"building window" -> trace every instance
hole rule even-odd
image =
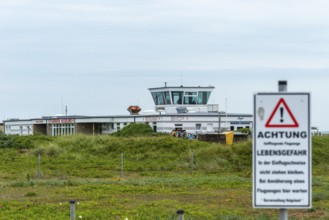
[[[208,102],[208,100],[210,96],[210,92],[205,92],[199,91],[198,94],[198,103],[196,104],[207,104]]]
[[[152,95],[154,101],[156,105],[164,105],[165,103],[164,95],[163,92],[153,92]]]
[[[75,134],[75,125],[73,124],[52,124],[51,127],[51,135],[54,136],[62,136]]]
[[[175,130],[183,130],[183,124],[175,124]]]
[[[172,98],[173,104],[182,104],[183,98],[183,92],[177,91],[173,91],[172,94]]]
[[[192,105],[195,104],[193,105],[197,104],[197,92],[185,92],[184,99],[184,104]]]
[[[155,122],[153,122],[153,131],[156,132],[157,132],[157,123]]]
[[[196,124],[196,130],[201,130],[201,124]]]
[[[120,123],[117,123],[117,131],[121,130],[120,129]]]
[[[170,93],[168,92],[164,92],[166,104],[168,105],[172,104],[171,103]]]
[[[154,101],[155,105],[170,105],[171,103],[170,93],[168,91],[166,92],[153,92],[151,93]]]

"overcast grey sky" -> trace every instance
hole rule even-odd
[[[214,85],[216,89],[210,98],[210,102],[219,104],[222,111],[226,109],[225,98],[229,112],[240,113],[251,113],[254,92],[277,91],[277,80],[288,80],[288,90],[295,92],[312,92],[312,125],[317,126],[322,130],[329,130],[328,106],[329,68],[329,1],[323,0],[138,0],[0,0],[0,101],[0,115],[2,119],[38,117],[62,113],[62,106],[68,105],[68,114],[91,115],[108,115],[127,114],[127,106],[138,103],[144,110],[153,109],[153,102],[147,88],[161,86],[166,82],[171,86],[178,86],[182,83],[187,86],[203,86]]]

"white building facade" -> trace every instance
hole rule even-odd
[[[46,117],[31,119],[10,119],[4,121],[4,130],[5,134],[30,135],[39,133],[52,136],[57,136],[70,135],[82,133],[87,134],[110,134],[118,131],[131,123],[147,123],[154,131],[164,133],[170,133],[174,130],[184,130],[188,133],[192,134],[207,133],[213,133],[221,131],[230,130],[236,131],[241,128],[252,128],[253,115],[249,114],[236,114],[220,112],[218,105],[208,105],[209,98],[215,87],[182,87],[168,87],[151,88],[149,89],[155,104],[155,111],[144,113],[136,113],[128,115],[108,116],[98,116],[96,117],[73,115]]]

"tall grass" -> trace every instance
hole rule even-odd
[[[131,219],[176,219],[175,210],[182,208],[186,210],[186,219],[277,219],[277,211],[259,210],[255,211],[251,206],[251,171],[252,145],[251,141],[233,144],[232,146],[174,138],[168,135],[150,135],[143,134],[127,136],[123,135],[78,135],[58,137],[49,137],[40,135],[30,136],[0,136],[0,193],[2,197],[0,215],[8,219],[36,219],[39,215],[41,219],[68,219],[68,208],[63,203],[73,198],[80,200],[81,204],[77,209],[78,213],[86,219],[123,219],[127,217]],[[303,219],[329,219],[329,179],[328,175],[329,167],[327,161],[329,157],[329,137],[313,137],[313,140],[313,207],[312,211],[289,211],[294,220],[303,215]],[[41,179],[37,178],[38,154],[41,153]],[[124,153],[124,178],[120,176],[121,153]]]
[[[144,169],[149,170],[153,167],[159,170],[171,170],[188,169],[192,167],[196,170],[223,171],[251,173],[252,159],[252,141],[236,143],[231,146],[214,143],[208,143],[195,140],[178,139],[168,135],[152,136],[153,131],[143,125],[131,124],[118,135],[98,135],[94,136],[88,135],[79,135],[56,137],[50,137],[41,135],[23,136],[12,136],[0,135],[0,149],[14,149],[23,154],[27,152],[32,156],[37,156],[40,152],[42,156],[57,158],[65,162],[65,158],[69,159],[97,161],[103,161],[109,158],[119,165],[119,154],[124,153],[125,157],[131,160],[124,165],[134,171]],[[313,137],[313,166],[317,173],[324,173],[329,171],[329,166],[327,162],[329,155],[328,146],[329,140],[329,136]],[[138,132],[131,136],[125,134],[131,134],[138,129]],[[194,161],[191,165],[191,158],[193,154]],[[143,129],[139,129],[141,125]]]

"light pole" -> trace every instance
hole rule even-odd
[[[226,108],[225,112],[226,116],[226,129],[228,130],[229,125],[228,127],[227,113],[227,98],[225,98]]]

